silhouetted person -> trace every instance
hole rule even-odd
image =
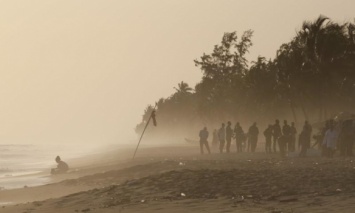
[[[303,127],[306,132],[307,136],[307,137],[311,138],[312,131],[312,127],[311,126],[308,122],[309,121],[305,121],[304,127]]]
[[[271,124],[265,129],[264,134],[266,143],[265,144],[265,149],[266,153],[271,153],[272,136],[272,134],[273,126]]]
[[[302,131],[299,136],[299,147],[300,151],[299,156],[302,157],[306,157],[308,148],[310,148],[310,138],[308,136],[308,132],[307,132],[308,130],[304,127]]]
[[[326,131],[325,136],[323,142],[323,144],[326,149],[326,157],[333,157],[336,148],[336,144],[338,137],[338,135],[334,127],[334,124],[332,123],[330,123],[330,128]]]
[[[321,134],[321,130],[318,134],[312,136],[314,137],[312,137],[315,141],[315,142],[312,146],[312,148],[316,146],[317,146],[318,149],[321,150],[323,140],[324,136]]]
[[[312,148],[316,146],[318,147],[318,148],[321,152],[321,156],[324,157],[325,157],[326,150],[325,149],[323,146],[323,142],[325,134],[325,133],[329,128],[329,124],[330,120],[326,120],[324,127],[320,129],[318,133],[312,137],[314,138],[312,139],[315,139],[315,143],[312,146]]]
[[[239,123],[239,121],[235,126],[234,131],[234,135],[236,140],[236,144],[237,152],[242,152],[243,148],[242,149],[242,144],[245,137],[244,132],[242,128]]]
[[[248,150],[249,152],[249,147],[251,148],[251,152],[255,152],[255,151],[257,144],[259,131],[256,125],[256,122],[254,122],[252,126],[249,128],[248,135]]]
[[[61,160],[60,156],[57,156],[55,159],[55,160],[57,163],[57,168],[51,169],[51,174],[53,175],[57,174],[61,174],[66,173],[69,169],[69,168],[68,164]]]
[[[284,135],[282,142],[283,143],[279,143],[280,145],[280,152],[281,150],[281,145],[282,147],[284,152],[287,153],[285,152],[289,151],[289,147],[291,139],[291,127],[288,125],[287,120],[284,120],[284,125],[282,129],[283,137]]]
[[[215,129],[214,128],[212,142],[212,147],[215,149],[218,147],[219,143],[217,130]]]
[[[272,146],[273,148],[273,152],[276,152],[277,149],[276,148],[278,141],[278,140],[281,135],[281,129],[278,118],[275,122],[275,124],[273,126],[273,142]]]
[[[232,122],[228,121],[226,129],[226,140],[227,144],[226,147],[226,152],[229,153],[230,151],[231,142],[233,134],[233,131],[231,127],[231,123]]]
[[[218,131],[218,136],[220,144],[219,149],[220,149],[220,153],[223,153],[223,151],[225,143],[226,134],[225,133],[225,125],[223,122],[221,127]]]
[[[200,142],[200,150],[201,154],[204,154],[203,147],[204,146],[206,146],[206,148],[209,154],[210,154],[210,151],[207,139],[208,139],[209,133],[210,132],[208,132],[206,127],[205,127],[199,132]]]
[[[342,124],[341,132],[340,132],[338,144],[341,156],[349,156],[349,157],[353,155],[352,151],[353,147],[354,134],[353,129],[352,120],[345,120]]]
[[[322,128],[321,133],[321,137],[319,146],[321,150],[321,155],[322,157],[326,157],[327,153],[327,149],[325,145],[323,145],[323,141],[324,141],[325,134],[330,127],[330,126],[333,121],[331,120],[327,120],[324,127]]]
[[[280,156],[282,157],[286,157],[286,145],[288,141],[287,136],[283,135],[281,135],[278,139],[278,143],[280,151]]]
[[[295,126],[295,124],[293,121],[291,124],[291,137],[290,141],[289,150],[291,152],[295,152],[296,150],[296,140],[297,130]]]

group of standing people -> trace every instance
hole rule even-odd
[[[353,146],[355,138],[355,130],[353,120],[346,120],[337,123],[333,120],[327,120],[324,127],[319,134],[314,136],[316,142],[313,146],[318,145],[318,147],[321,151],[321,155],[324,157],[333,157],[336,151],[339,150],[341,156],[349,157],[353,156]]]
[[[332,157],[337,149],[340,153],[340,156],[353,156],[353,146],[355,139],[355,126],[353,120],[347,120],[335,123],[334,120],[328,120],[323,128],[321,129],[319,134],[312,136],[317,141],[312,147],[318,145],[318,147],[321,151],[321,155],[325,157]],[[233,130],[230,120],[226,126],[223,122],[220,128],[213,131],[212,146],[216,148],[218,147],[220,153],[230,153],[231,149],[232,141],[235,140],[236,150],[239,153],[245,150],[249,152],[255,152],[258,141],[259,130],[255,121],[245,134],[239,122],[236,123]],[[297,130],[293,121],[290,126],[285,119],[281,127],[279,120],[275,120],[275,124],[269,124],[263,133],[265,137],[265,153],[275,153],[279,151],[280,154],[283,158],[288,153],[296,151],[296,146]],[[304,157],[307,155],[307,151],[311,146],[312,127],[306,120],[298,138],[298,148],[300,157]],[[205,146],[208,152],[211,153],[208,143],[208,139],[209,133],[206,127],[200,131],[200,142],[201,154],[204,153],[203,147]]]
[[[287,152],[296,152],[296,144],[297,130],[293,121],[290,126],[287,121],[288,120],[284,120],[284,125],[283,123],[282,129],[279,120],[276,120],[274,125],[270,124],[266,130],[264,131],[264,135],[266,140],[265,149],[267,153],[276,152],[278,146],[281,156],[285,156]],[[308,121],[305,121],[303,128],[299,136],[298,147],[300,151],[300,156],[302,157],[306,156],[307,149],[310,148],[312,128]]]
[[[214,137],[215,140],[211,143],[218,144],[218,140],[219,142],[219,149],[220,153],[223,153],[225,148],[226,149],[226,153],[230,153],[231,144],[233,139],[235,139],[236,147],[237,152],[242,152],[245,148],[246,144],[245,143],[246,140],[248,140],[248,144],[247,147],[248,151],[255,152],[256,147],[257,145],[259,130],[257,126],[255,121],[252,126],[250,126],[249,130],[245,136],[245,134],[239,122],[237,122],[234,128],[235,129],[232,129],[232,125],[230,121],[228,121],[227,126],[225,129],[225,125],[223,122],[218,132],[216,130],[214,134],[218,134]]]
[[[231,149],[232,140],[234,139],[236,144],[236,148],[237,152],[242,152],[246,147],[246,139],[248,142],[248,148],[247,146],[248,151],[255,152],[257,144],[259,131],[255,121],[252,126],[250,126],[249,130],[246,135],[238,121],[232,130],[232,124],[229,120],[226,127],[225,123],[222,123],[220,128],[217,130],[216,128],[213,132],[212,147],[218,147],[220,153],[227,152],[225,153],[230,153]],[[199,133],[200,139],[200,146],[201,154],[205,153],[204,152],[203,147],[205,146],[208,152],[211,153],[208,143],[207,138],[208,140],[209,132],[205,126]]]
[[[246,148],[248,152],[255,152],[258,142],[259,130],[255,121],[245,134],[239,122],[235,123],[234,130],[230,121],[228,121],[226,126],[223,122],[220,128],[213,131],[212,146],[214,147],[218,147],[220,153],[227,152],[225,153],[230,153],[233,138],[235,141],[237,152],[243,152]],[[270,124],[264,131],[265,141],[265,149],[266,153],[277,152],[277,146],[281,155],[285,156],[286,152],[296,152],[296,138],[297,130],[293,121],[290,126],[285,119],[283,127],[281,128],[279,120],[275,120],[275,124]],[[301,151],[300,155],[305,156],[307,150],[310,146],[312,128],[306,120],[300,136],[299,143],[299,148]],[[204,153],[203,147],[205,146],[208,152],[211,152],[207,141],[209,134],[207,128],[205,127],[200,132],[200,146],[201,154]]]

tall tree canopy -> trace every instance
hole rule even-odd
[[[249,30],[243,33],[239,38],[236,32],[224,33],[220,44],[215,45],[210,55],[205,53],[198,59],[194,60],[195,65],[202,71],[202,78],[193,91],[189,85],[182,81],[175,88],[176,92],[166,99],[159,100],[157,107],[157,118],[163,127],[156,131],[160,134],[177,135],[184,135],[195,134],[196,130],[204,125],[216,128],[220,123],[230,120],[234,122],[238,121],[251,122],[261,120],[271,122],[276,118],[282,119],[286,118],[300,123],[306,120],[313,122],[328,118],[336,112],[353,110],[355,105],[355,27],[354,23],[339,24],[322,15],[313,21],[305,21],[300,29],[291,41],[280,46],[274,59],[268,60],[261,56],[251,63],[245,58],[252,44],[253,31]],[[149,106],[145,111],[142,123],[137,125],[136,132],[140,132],[142,126],[146,121],[151,110]]]

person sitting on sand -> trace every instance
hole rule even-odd
[[[205,127],[199,132],[200,142],[200,148],[201,154],[204,154],[203,147],[205,145],[208,152],[210,155],[210,151],[207,139],[208,139],[209,133],[210,132],[208,132],[206,127]]]
[[[66,173],[69,169],[69,168],[68,164],[61,160],[60,156],[58,156],[55,158],[55,162],[56,161],[58,165],[57,164],[57,168],[55,168],[51,169],[51,173],[52,175]]]

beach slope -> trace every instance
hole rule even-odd
[[[43,186],[1,191],[0,196],[2,200],[23,203],[10,206],[3,206],[0,211],[5,213],[60,212],[188,212],[333,212],[353,212],[355,205],[355,163],[350,159],[293,158],[282,159],[275,155],[267,155],[263,153],[257,153],[196,155],[197,147],[188,147],[154,148],[143,151],[141,157],[135,160],[129,160],[108,166],[101,172],[93,168],[93,173],[84,175]],[[162,150],[160,155],[150,153],[157,153]]]

